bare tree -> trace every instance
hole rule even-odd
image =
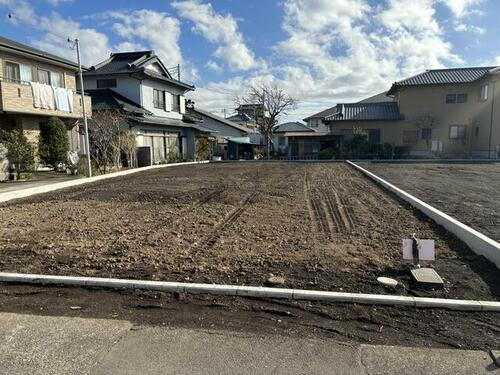
[[[90,149],[90,154],[91,158],[95,163],[101,173],[105,174],[110,165],[116,165],[119,159],[121,150],[121,142],[116,142],[116,137],[120,130],[126,126],[128,122],[127,117],[116,111],[107,110],[103,111],[95,111],[88,124]]]
[[[119,139],[120,145],[120,151],[124,153],[127,160],[127,166],[130,168],[136,167],[137,163],[136,161],[137,141],[136,134],[131,130],[125,129],[121,129],[117,135]]]
[[[244,95],[235,97],[234,101],[237,106],[245,105],[253,105],[260,108],[264,113],[256,119],[259,131],[264,137],[266,144],[266,155],[269,160],[271,153],[271,137],[280,117],[287,114],[297,107],[298,101],[285,92],[285,90],[275,84],[271,85],[262,84],[258,85],[252,85],[248,87],[247,91]]]

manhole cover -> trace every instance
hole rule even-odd
[[[416,282],[423,286],[431,288],[443,288],[444,283],[442,279],[439,275],[434,269],[430,268],[419,268],[411,270],[411,274]]]

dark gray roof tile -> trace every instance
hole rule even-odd
[[[486,67],[477,67],[461,68],[443,69],[429,70],[425,72],[400,81],[394,83],[388,93],[389,94],[393,94],[400,87],[411,86],[428,85],[451,84],[460,84],[473,82],[481,78],[496,68],[497,67],[491,66]]]
[[[326,121],[362,121],[385,120],[398,120],[402,119],[402,115],[400,113],[398,103],[394,102],[382,102],[378,103],[357,103],[337,104],[335,113],[325,118]]]
[[[315,131],[304,124],[297,122],[288,122],[279,125],[274,129],[274,133],[295,132],[302,132],[306,131],[308,132]]]

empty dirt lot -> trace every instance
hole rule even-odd
[[[470,252],[465,245],[411,208],[388,194],[345,164],[255,163],[233,163],[178,167],[151,171],[14,202],[0,206],[0,270],[36,273],[117,277],[161,280],[256,285],[263,285],[271,274],[283,276],[287,287],[356,292],[388,293],[376,281],[376,277],[383,275],[397,278],[409,288],[408,267],[402,260],[401,240],[414,232],[421,238],[435,238],[438,258],[434,265],[447,284],[444,290],[433,292],[399,289],[391,293],[438,296],[472,299],[500,299],[500,277],[491,264]]]
[[[500,163],[470,164],[443,164],[425,163],[405,164],[369,163],[361,163],[364,167],[420,199],[428,203],[495,240],[500,242]]]
[[[485,299],[500,299],[500,280],[497,271],[487,262],[471,253],[463,244],[344,164],[256,163],[234,163],[178,167],[146,172],[0,205],[0,270],[40,273],[263,285],[271,273],[285,277],[285,287],[346,291],[438,296]],[[421,309],[193,295],[180,295],[141,291],[121,291],[0,284],[0,311],[132,320],[137,325],[169,325],[259,333],[330,337],[338,341],[481,349],[498,348],[500,344],[500,321],[497,313],[474,313]],[[433,264],[446,281],[445,291],[429,292],[413,289],[407,275],[407,266],[401,260],[401,239],[414,231],[422,238],[435,238],[439,259]],[[376,283],[376,276],[390,275],[403,282],[407,289],[385,290]]]

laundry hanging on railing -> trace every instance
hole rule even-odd
[[[68,112],[73,112],[73,91],[62,88],[57,87],[53,87],[56,107],[57,110]]]
[[[30,82],[33,93],[33,104],[35,108],[64,111],[65,112],[73,112],[73,91],[65,88],[55,87],[48,85],[35,82]]]
[[[30,82],[32,88],[33,96],[34,107],[36,108],[47,109],[51,110],[55,109],[55,104],[54,93],[51,86],[34,82]]]

